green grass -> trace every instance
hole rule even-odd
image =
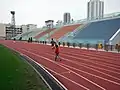
[[[14,54],[11,50],[7,48],[2,45],[0,45],[0,90],[48,90],[48,89],[43,82],[39,76],[33,69],[32,67],[28,65],[25,61],[20,59],[17,54]]]

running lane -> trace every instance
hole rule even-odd
[[[79,87],[79,90],[120,90],[120,58],[119,60],[120,54],[111,53],[103,52],[90,51],[78,49],[66,48],[62,48],[61,46],[60,51],[61,51],[60,56],[62,57],[62,61],[59,61],[55,62],[54,59],[54,50],[52,50],[50,46],[38,44],[34,44],[23,42],[4,41],[0,41],[0,43],[1,43],[8,46],[9,48],[13,48],[18,51],[30,57],[36,61],[37,62],[41,64],[48,70],[61,82],[69,89],[67,90],[78,90]]]

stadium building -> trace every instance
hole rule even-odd
[[[36,41],[48,41],[52,38],[53,38],[58,41],[62,42],[79,43],[85,43],[96,44],[101,43],[103,44],[108,43],[114,45],[118,43],[120,43],[120,13],[113,13],[111,14],[105,15],[102,19],[98,20],[99,19],[93,20],[89,20],[85,19],[72,22],[66,25],[64,23],[59,26],[60,25],[54,25],[53,28],[49,28],[46,26],[45,26],[42,28],[38,28],[22,34],[21,35],[23,38],[23,40],[28,40],[29,37],[31,37]],[[18,35],[17,38],[19,38]]]
[[[70,13],[64,13],[64,17],[63,18],[64,24],[66,24],[70,23],[71,17]]]
[[[87,9],[88,8],[87,12],[88,18],[87,16],[88,20],[100,19],[103,18],[104,12],[104,2],[99,0],[90,0],[88,3]]]

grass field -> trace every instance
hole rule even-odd
[[[2,45],[0,45],[0,90],[48,90],[48,89],[43,82],[36,72],[32,69],[32,67],[27,64],[24,60],[20,60],[20,59],[17,54],[15,54],[10,50],[7,48],[6,48]]]

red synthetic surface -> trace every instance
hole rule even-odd
[[[60,55],[62,59],[62,61],[54,61],[54,51],[50,46],[46,45],[37,44],[33,44],[25,42],[19,42],[7,41],[1,40],[0,43],[1,43],[8,46],[9,48],[13,48],[18,51],[30,57],[39,63],[46,67],[46,69],[52,73],[56,78],[68,88],[68,90],[120,90],[120,54],[116,53],[102,52],[95,51],[91,51],[79,49],[68,48],[60,47]]]

